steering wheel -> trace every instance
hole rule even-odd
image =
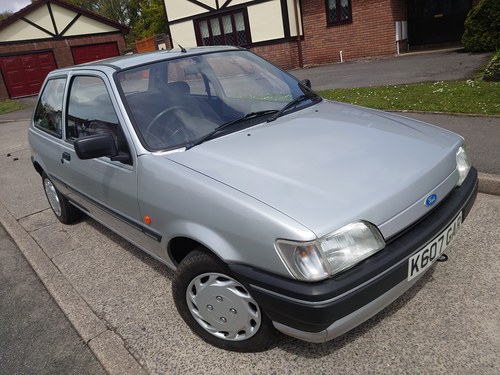
[[[185,111],[190,117],[190,109],[185,106],[179,105],[175,106],[169,107],[160,112],[147,126],[145,130],[145,135],[150,136],[165,143],[167,140],[175,135],[179,132],[183,133],[184,140],[186,140],[186,128],[182,117],[175,113],[179,111]],[[171,133],[164,136],[159,136],[152,132],[152,129],[159,125],[163,125],[161,129],[162,133],[167,130]],[[170,114],[174,115],[178,121],[174,121],[166,124],[159,121],[164,117]]]

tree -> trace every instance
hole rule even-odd
[[[0,12],[0,22],[9,17],[14,13],[10,11],[3,11],[5,12]]]
[[[127,43],[133,43],[135,39],[140,39],[157,34],[162,34],[167,33],[167,22],[164,10],[163,0],[65,0],[68,2],[125,25],[131,29],[130,33],[126,36]]]
[[[494,51],[500,48],[500,1],[496,0],[481,0],[481,2],[474,8],[470,11],[465,22],[465,31],[462,38],[462,42],[466,50],[471,52],[490,51]]]
[[[139,7],[137,14],[136,12],[137,17],[130,20],[131,33],[136,39],[140,39],[157,34],[163,34],[167,33],[167,22],[165,12],[164,14],[163,0],[150,0],[148,1],[141,1]]]

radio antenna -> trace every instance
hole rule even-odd
[[[177,45],[181,50],[182,53],[187,53],[187,50],[178,43],[172,38],[171,38],[174,43],[177,44]]]

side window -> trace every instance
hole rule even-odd
[[[66,128],[66,138],[71,141],[78,138],[101,133],[111,133],[114,137],[119,151],[130,153],[123,131],[120,125],[110,97],[105,85],[101,78],[93,76],[76,76],[71,82],[68,102]]]
[[[34,125],[39,128],[48,132],[60,138],[62,134],[62,114],[63,96],[66,82],[66,78],[50,79],[43,90],[36,108],[34,118]]]

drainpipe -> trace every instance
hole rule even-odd
[[[299,19],[298,8],[298,4],[299,0],[294,0],[294,11],[296,28],[297,36],[298,57],[299,61],[299,67],[303,69],[303,62],[302,49],[300,32]]]

